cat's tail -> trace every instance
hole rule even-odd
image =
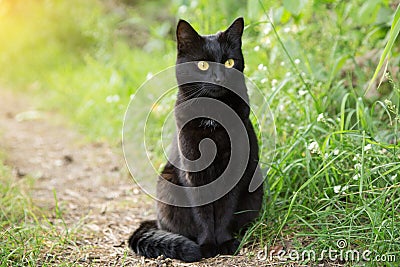
[[[193,241],[181,235],[158,229],[156,221],[144,221],[136,231],[129,237],[129,246],[135,253],[150,258],[156,258],[161,255],[162,255],[168,258],[178,259],[187,262],[193,262],[201,260],[201,253],[200,246]]]

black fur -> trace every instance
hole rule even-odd
[[[233,67],[241,73],[244,68],[244,61],[241,49],[241,38],[243,31],[244,23],[242,18],[237,18],[227,30],[213,35],[201,36],[186,21],[180,20],[177,27],[177,46],[178,50],[176,78],[180,84],[176,104],[178,105],[188,100],[199,96],[208,97],[223,102],[234,110],[239,117],[247,132],[248,144],[241,147],[250,151],[249,157],[242,159],[247,165],[244,173],[232,190],[218,200],[206,205],[194,207],[179,207],[157,202],[157,221],[145,222],[133,234],[129,240],[130,247],[138,254],[154,258],[161,255],[189,262],[221,254],[234,254],[240,242],[233,236],[241,229],[247,226],[258,216],[263,197],[262,185],[253,192],[248,191],[250,182],[254,175],[258,179],[263,179],[258,164],[258,142],[252,125],[249,118],[250,108],[248,104],[247,89],[245,85],[243,76],[224,68],[203,72],[205,76],[209,74],[222,85],[211,83],[194,83],[184,84],[186,68],[181,72],[179,68],[179,64],[202,61],[215,62],[223,64],[229,59],[233,59],[235,63]],[[217,148],[216,156],[213,162],[204,170],[193,172],[184,171],[168,162],[160,175],[157,187],[157,194],[159,199],[165,199],[175,197],[159,183],[164,179],[176,185],[193,187],[207,184],[215,180],[223,173],[227,166],[231,155],[231,143],[238,140],[230,140],[226,129],[213,120],[197,118],[184,125],[179,134],[179,138],[175,135],[170,152],[173,158],[183,155],[190,160],[195,160],[200,157],[199,144],[204,139],[211,139],[215,144]],[[177,126],[181,125],[186,113],[176,109],[175,115]],[[224,83],[233,83],[238,92],[232,92],[224,87]],[[186,195],[187,199],[191,199],[191,195]],[[229,130],[235,130],[235,125]],[[209,108],[205,106],[200,108]]]
[[[129,245],[135,253],[151,258],[156,258],[161,255],[163,255],[168,258],[172,258],[179,259],[186,262],[200,261],[201,257],[200,247],[196,243],[181,235],[175,234],[162,230],[158,230],[156,221],[144,221],[137,230],[133,233],[129,239]]]

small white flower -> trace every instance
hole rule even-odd
[[[392,105],[392,101],[387,99],[385,99],[384,102],[386,106],[391,106]]]
[[[359,161],[360,157],[360,156],[361,155],[357,154],[353,157],[352,161]]]
[[[300,62],[300,58],[299,60],[298,58],[294,60],[294,63],[298,65],[301,61]]]
[[[290,77],[292,73],[291,72],[287,72],[285,75],[286,77]]]
[[[317,118],[317,120],[318,122],[323,121],[325,120],[324,115],[323,113],[320,113]]]
[[[290,27],[285,27],[283,31],[286,33],[290,32],[291,28],[290,30]]]
[[[285,62],[283,61],[279,63],[281,64],[279,65],[284,66],[285,64]]]
[[[337,156],[340,152],[340,150],[336,148],[333,152],[333,155]]]
[[[389,178],[392,182],[393,181],[397,178],[397,174],[393,175]]]
[[[358,163],[357,162],[354,166],[354,169],[357,170],[361,170],[362,166],[362,164]]]
[[[260,46],[255,46],[254,49],[254,51],[258,52],[260,50]]]
[[[262,78],[260,82],[263,84],[267,82],[268,80],[265,78],[263,78],[263,80]]]
[[[372,145],[370,144],[366,144],[368,145],[364,146],[364,151],[367,151],[371,149],[372,147]]]
[[[309,92],[305,90],[301,90],[301,88],[298,92],[299,96],[303,96],[307,94]]]
[[[271,31],[272,27],[270,24],[265,24],[265,26],[263,30],[263,33],[266,35]]]
[[[361,174],[357,173],[359,174],[355,174],[352,179],[354,180],[358,180],[361,176]]]
[[[277,85],[278,81],[275,79],[274,78],[271,82],[272,86],[273,86]]]
[[[261,70],[259,71],[263,70],[264,66],[263,64],[259,64],[258,66],[258,70]]]
[[[338,185],[333,187],[335,193],[338,194],[339,193],[341,189],[341,185]]]
[[[315,141],[311,142],[307,147],[307,148],[311,153],[315,154],[320,152],[318,143]]]

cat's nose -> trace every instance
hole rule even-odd
[[[219,71],[215,71],[212,76],[213,78],[213,82],[217,83],[221,83],[223,80],[223,76],[222,72]]]

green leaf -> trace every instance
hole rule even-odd
[[[378,65],[371,80],[367,89],[365,90],[364,95],[365,96],[370,89],[373,83],[386,60],[389,56],[391,50],[398,35],[399,35],[400,29],[400,4],[399,4],[396,10],[392,24],[389,34],[389,39],[380,58]],[[385,74],[384,72],[383,75]]]
[[[379,11],[378,6],[379,6],[381,1],[379,0],[368,0],[362,5],[358,13],[358,17],[359,21],[360,22],[365,25],[365,24],[369,24],[374,22],[378,12]]]

